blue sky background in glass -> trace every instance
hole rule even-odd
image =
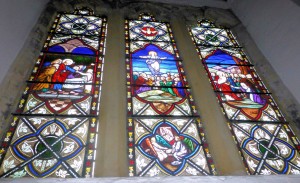
[[[137,51],[136,53],[132,54],[132,56],[134,59],[132,61],[133,72],[144,72],[148,74],[152,74],[151,73],[146,63],[146,61],[147,59],[139,57],[142,56],[147,56],[149,55],[149,51],[155,51],[160,58],[164,58],[160,64],[160,72],[163,74],[172,73],[176,74],[178,73],[178,69],[176,63],[177,63],[174,59],[174,56],[171,54],[165,51],[163,51],[157,47],[153,45],[150,45],[145,48],[145,49]],[[170,60],[174,60],[174,61],[170,61]]]
[[[95,55],[95,52],[92,50],[88,48],[84,47],[78,47],[74,49],[73,49],[71,53],[74,54],[80,54]],[[49,52],[54,52],[63,53],[67,52],[63,47],[59,45],[54,45],[56,46],[53,46],[49,48]]]
[[[217,50],[214,54],[208,57],[205,61],[205,63],[209,63],[224,64],[239,64],[237,63],[233,60],[231,55],[229,55],[226,53],[219,50]]]
[[[156,54],[160,57],[166,57],[165,60],[175,60],[174,56],[170,53],[169,53],[166,51],[164,51],[160,48],[152,44],[149,44],[149,45],[134,53],[132,55],[133,58],[139,58],[141,56],[148,56],[149,51],[154,51],[158,53]]]

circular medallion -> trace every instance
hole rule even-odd
[[[42,143],[38,142],[36,145],[35,150],[37,154],[43,151],[48,148]],[[50,159],[54,157],[53,153],[49,150],[48,150],[42,154],[41,155],[39,158],[44,159]],[[56,152],[60,152],[62,150],[63,146],[62,141],[61,141],[57,143],[53,146],[52,145],[52,150]],[[57,139],[57,137],[53,136],[48,136],[50,137],[45,137],[44,139],[45,141],[49,146],[54,143]]]

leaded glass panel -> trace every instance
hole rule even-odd
[[[26,117],[20,117],[17,122],[15,133],[11,141],[0,171],[3,177],[17,177],[17,175],[37,177],[58,177],[62,176],[69,177],[84,177],[84,164],[87,160],[88,155],[85,148],[89,145],[94,145],[88,142],[92,139],[88,135],[89,128],[96,128],[89,126],[96,123],[96,118],[81,118],[77,117],[59,118],[43,116],[30,116]]]
[[[133,21],[129,22],[129,32],[130,32],[129,36],[131,40],[137,40],[141,41],[145,40],[150,41],[163,41],[167,42],[171,40],[171,39],[168,32],[168,26],[167,28],[166,24],[162,24],[157,22],[153,22],[137,21],[131,22]]]
[[[224,114],[229,121],[228,125],[231,131],[243,158],[248,173],[252,175],[255,174],[262,174],[266,175],[273,174],[300,174],[300,157],[299,152],[300,150],[299,141],[292,131],[271,95],[256,72],[253,66],[229,29],[217,27],[211,22],[207,20],[202,20],[197,27],[193,27],[189,30],[203,64]]]
[[[290,127],[288,125],[266,124],[235,123],[230,125],[245,160],[248,166],[248,170],[250,174],[260,174],[264,175],[277,174],[300,174],[300,156],[299,151],[295,148],[293,140],[297,143],[298,141],[291,131]]]
[[[56,28],[53,30],[51,30],[55,33],[65,34],[94,35],[100,35],[101,31],[102,23],[103,20],[99,17],[93,16],[89,16],[85,15],[85,16],[80,15],[68,14],[61,14],[57,20],[54,22],[58,24],[55,24],[52,26]]]
[[[208,160],[211,164],[211,159],[207,159],[207,151],[208,153],[207,144],[203,132],[199,118],[141,118],[129,118],[129,126],[132,126],[129,130],[129,156],[135,156],[135,174],[138,176],[150,176],[179,175],[183,176],[192,175],[211,175],[211,169],[208,165]],[[181,151],[173,152],[175,147],[182,150]],[[134,145],[134,149],[130,147]],[[202,133],[198,134],[200,130]]]
[[[238,46],[238,45],[235,40],[234,38],[233,40],[232,34],[228,34],[228,30],[224,29],[207,27],[197,27],[190,31],[192,31],[193,35],[198,35],[194,37],[195,39],[196,44],[208,46],[220,46],[224,47],[229,46]]]
[[[60,177],[64,178],[79,177],[92,177],[95,164],[96,143],[98,127],[99,101],[101,92],[102,76],[104,58],[106,27],[106,18],[102,17],[92,16],[92,11],[88,9],[75,10],[75,14],[59,14],[56,19],[45,44],[43,50],[36,62],[33,70],[16,111],[10,128],[5,137],[1,147],[1,162],[0,173],[1,177],[32,177],[36,178],[49,177]]]
[[[129,176],[154,176],[179,175],[183,176],[188,175],[211,175],[216,174],[204,135],[203,129],[194,102],[184,71],[182,61],[180,58],[169,24],[155,21],[152,15],[145,14],[140,16],[140,20],[126,20],[125,26],[126,46],[127,90],[128,109],[129,171]]]

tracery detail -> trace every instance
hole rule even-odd
[[[216,174],[215,170],[207,145],[200,120],[188,84],[173,36],[172,31],[168,23],[157,22],[151,14],[140,14],[139,20],[125,20],[126,52],[127,84],[128,139],[129,175],[134,176],[195,175],[212,175]]]
[[[58,14],[42,51],[36,62],[26,88],[16,111],[13,115],[13,121],[1,147],[0,153],[1,161],[0,173],[1,177],[32,177],[36,178],[49,177],[60,177],[64,178],[75,177],[92,177],[93,173],[96,149],[99,108],[99,104],[101,89],[102,70],[103,70],[106,31],[106,18],[94,16],[91,10],[83,8],[84,9],[78,9],[72,14]]]
[[[231,131],[243,158],[248,174],[262,174],[266,175],[273,174],[300,174],[300,157],[299,153],[300,149],[299,141],[292,131],[268,90],[263,83],[246,55],[234,36],[229,29],[218,27],[208,20],[201,20],[197,26],[190,28],[190,33],[211,83],[224,114],[229,121],[228,125]]]

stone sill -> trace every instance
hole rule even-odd
[[[95,178],[90,178],[68,179],[50,178],[38,179],[28,178],[12,179],[8,179],[4,178],[0,180],[1,183],[57,183],[55,182],[62,183],[100,183],[98,182],[105,183],[128,183],[132,182],[139,183],[156,183],[154,182],[165,183],[169,182],[176,183],[180,183],[184,182],[189,183],[197,183],[201,182],[208,183],[257,183],[261,182],[266,183],[274,183],[278,182],[285,183],[300,183],[300,175],[272,175],[270,176],[203,176],[195,177],[197,176],[165,177],[117,177]]]

